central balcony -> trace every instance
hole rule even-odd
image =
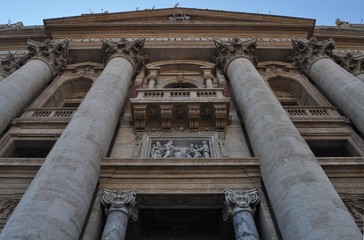
[[[223,131],[229,123],[229,112],[230,98],[224,97],[222,88],[212,89],[182,88],[180,89],[141,89],[137,90],[137,97],[131,99],[132,123],[137,131],[153,131],[155,130],[170,131],[174,128],[177,129],[189,129],[190,131],[209,130]]]

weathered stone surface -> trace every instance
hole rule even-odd
[[[122,57],[117,57],[110,60],[102,73],[90,90],[70,122],[46,159],[44,163],[2,232],[2,239],[23,239],[27,238],[38,239],[49,239],[55,236],[59,239],[77,239],[82,229],[97,182],[100,168],[101,159],[105,156],[115,129],[134,71],[132,64],[126,59]]]
[[[229,77],[238,107],[240,111],[254,151],[260,159],[262,176],[280,229],[284,239],[321,239],[325,238],[336,239],[358,239],[361,234],[346,208],[306,143],[299,133],[270,89],[261,77],[250,60],[244,57],[237,57],[228,64],[226,73]],[[306,203],[316,202],[315,206]]]

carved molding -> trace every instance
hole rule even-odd
[[[234,191],[227,189],[224,190],[225,198],[225,207],[223,210],[223,218],[225,221],[229,219],[235,213],[237,209],[247,209],[251,210],[259,204],[260,200],[259,194],[257,189],[255,189],[244,191],[245,190],[239,191]]]
[[[344,55],[333,54],[333,58],[338,65],[339,65],[347,71],[353,74],[353,75],[364,74],[364,54],[355,56],[352,53],[348,52],[343,56]]]
[[[133,64],[135,75],[139,72],[145,64],[148,58],[147,55],[143,54],[142,50],[144,46],[145,38],[140,38],[129,42],[126,38],[121,38],[118,42],[102,39],[102,47],[104,50],[106,55],[105,64],[111,59],[115,57],[122,57],[127,59]]]
[[[10,53],[9,52],[5,58],[0,60],[0,75],[1,75],[6,78],[8,76],[24,65],[29,58],[29,55],[27,55],[20,57],[14,57],[14,54]]]
[[[165,131],[171,131],[172,123],[173,109],[173,105],[162,105],[160,106],[161,110],[161,120],[162,130]]]
[[[64,40],[58,43],[53,43],[48,39],[43,42],[39,42],[32,40],[28,40],[28,44],[27,49],[29,53],[30,58],[42,60],[44,62],[49,65],[53,72],[53,75],[56,75],[61,67],[65,66],[69,62],[68,52],[69,40]]]
[[[315,62],[320,59],[325,58],[332,58],[332,52],[335,47],[335,44],[332,38],[324,41],[317,41],[316,37],[311,37],[309,41],[303,41],[295,39],[291,39],[293,50],[293,55],[292,59],[293,63],[303,69],[306,74],[308,74],[311,66]]]
[[[191,17],[188,15],[187,15],[181,11],[176,11],[178,12],[168,17],[168,21],[171,22],[191,22]]]
[[[5,221],[9,218],[11,214],[19,202],[21,200],[17,198],[3,198],[5,199],[0,199],[0,220]]]
[[[200,105],[198,104],[189,104],[188,106],[189,122],[189,126],[191,131],[197,131],[199,129],[200,117]]]
[[[134,107],[134,123],[136,131],[143,131],[145,130],[146,120],[147,113],[146,115],[146,109],[147,105],[137,105],[135,106]]]
[[[238,38],[233,38],[232,41],[226,41],[214,39],[215,46],[217,50],[218,54],[213,60],[215,61],[216,65],[222,69],[226,72],[228,64],[234,59],[240,57],[248,58],[255,66],[257,62],[255,54],[255,50],[257,45],[258,38],[255,38],[242,41]]]
[[[136,204],[137,202],[135,201],[136,195],[136,190],[124,191],[119,190],[117,191],[106,190],[105,188],[101,198],[101,202],[102,204],[105,208],[105,214],[107,214],[112,211],[124,211],[126,210],[128,215],[135,221],[137,221],[138,217],[138,212],[140,211],[136,208]]]
[[[222,104],[216,104],[214,105],[215,113],[215,122],[216,130],[219,131],[224,131],[226,126],[228,125],[227,122],[228,117],[228,113],[227,106]]]

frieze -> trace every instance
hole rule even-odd
[[[238,57],[244,57],[249,59],[253,64],[257,64],[257,60],[255,55],[255,51],[257,44],[258,39],[256,38],[251,39],[243,41],[238,38],[234,38],[230,41],[226,41],[214,39],[214,43],[217,50],[218,54],[213,60],[215,61],[216,65],[226,72],[228,64],[234,59]]]
[[[293,55],[292,60],[294,64],[298,66],[304,70],[307,75],[311,66],[314,62],[320,59],[325,58],[331,58],[332,56],[333,50],[335,46],[333,39],[329,39],[324,41],[318,41],[315,37],[311,37],[309,41],[305,41],[294,39],[292,39]]]
[[[106,62],[115,57],[123,57],[127,59],[132,63],[134,68],[135,74],[137,74],[145,64],[147,60],[147,55],[143,54],[142,50],[144,46],[145,38],[141,38],[134,40],[128,41],[126,38],[122,38],[117,41],[105,40],[107,39],[102,40],[102,48],[104,49],[106,56],[105,62]]]
[[[356,75],[364,73],[364,54],[354,56],[351,52],[347,52],[345,55],[333,54],[333,58],[338,65],[339,65],[346,70],[354,75]]]
[[[32,40],[28,40],[28,44],[27,49],[29,52],[29,57],[35,59],[39,59],[48,64],[52,70],[54,75],[56,75],[61,67],[64,67],[69,61],[68,52],[69,40],[64,40],[58,43],[52,43],[50,39],[48,39],[43,42],[39,42]]]
[[[188,140],[178,141],[180,142],[179,146],[174,144],[173,140],[168,140],[166,143],[162,144],[162,141],[155,140],[157,141],[153,141],[150,152],[150,158],[210,158],[211,156],[210,148],[206,140],[202,140],[201,142],[193,141],[186,141]]]

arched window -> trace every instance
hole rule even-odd
[[[296,80],[291,78],[279,77],[275,77],[268,79],[268,83],[278,99],[283,106],[318,106],[317,102],[314,99],[304,87]]]
[[[89,89],[90,89],[93,82],[91,79],[83,78],[79,78],[77,79],[73,79],[65,82],[59,87],[57,89],[54,93],[48,100],[45,104],[44,107],[78,107],[86,95]]]

